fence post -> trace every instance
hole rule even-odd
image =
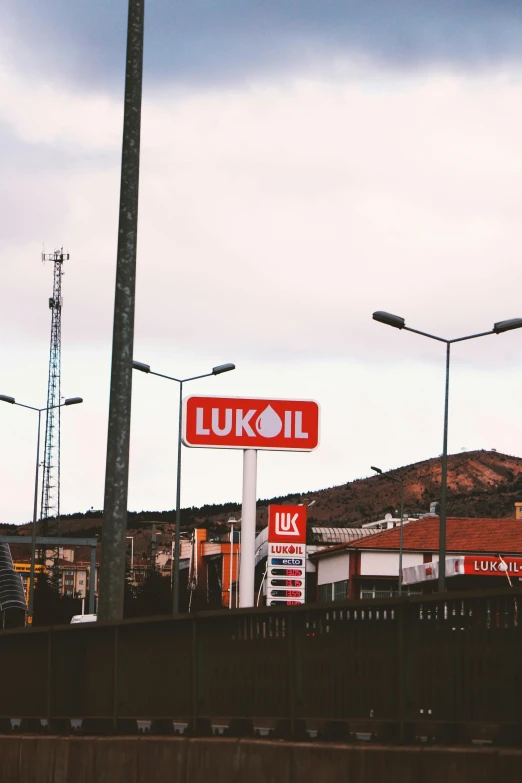
[[[52,662],[52,629],[49,627],[47,634],[47,723],[49,731],[51,727],[53,701],[53,684],[52,671],[53,667]]]
[[[290,735],[293,739],[295,735],[295,703],[296,687],[295,678],[296,672],[295,661],[294,626],[294,620],[295,612],[288,612],[286,616],[289,620],[288,625],[288,641],[289,663],[289,703],[290,725]]]
[[[119,637],[118,628],[116,625],[113,629],[114,638],[113,645],[113,729],[116,734],[118,727],[118,719],[117,721],[118,714],[118,655]]]
[[[198,680],[199,672],[197,643],[197,621],[196,617],[193,617],[192,622],[192,720],[191,733],[196,733],[197,729],[198,709],[197,701],[198,697],[198,689],[199,685]]]
[[[398,657],[398,707],[399,729],[399,742],[404,745],[405,739],[405,689],[406,685],[405,668],[404,624],[405,604],[405,599],[400,597],[398,607],[398,647],[397,651]]]

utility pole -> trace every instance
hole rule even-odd
[[[123,617],[124,584],[127,524],[127,512],[133,353],[138,210],[144,25],[144,0],[129,0],[126,60],[125,99],[123,131],[119,220],[110,397],[105,484],[103,535],[98,615],[102,620],[117,620]]]

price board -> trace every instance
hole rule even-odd
[[[305,602],[306,569],[306,506],[278,506],[270,505],[269,511],[268,561],[267,577],[267,605],[271,606],[286,605],[298,605]]]

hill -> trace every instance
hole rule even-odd
[[[316,501],[309,511],[309,523],[321,525],[344,526],[358,525],[381,518],[387,513],[393,513],[399,508],[400,486],[389,477],[403,479],[405,487],[405,512],[411,514],[429,511],[430,503],[439,500],[441,481],[441,461],[439,457],[399,468],[382,475],[375,475],[330,488],[258,501],[258,523],[261,527],[267,523],[267,508],[270,503],[294,503]],[[514,517],[514,502],[522,499],[522,458],[491,451],[482,450],[449,455],[448,460],[448,515],[467,517]],[[150,526],[143,525],[144,521],[156,520],[162,524],[158,528],[158,545],[170,547],[174,530],[175,512],[170,511],[129,512],[128,525],[129,535],[133,535],[136,555],[143,554],[150,549]],[[239,520],[241,508],[238,502],[182,509],[181,520],[183,530],[189,530],[196,526],[206,526],[214,533],[227,531],[226,524],[231,515]],[[61,534],[75,537],[101,535],[102,519],[100,511],[92,511],[85,514],[73,514],[61,518]],[[21,534],[29,532],[30,524],[15,529]]]

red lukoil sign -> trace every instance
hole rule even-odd
[[[246,449],[309,451],[317,448],[319,437],[319,406],[315,401],[305,400],[277,400],[250,398],[234,398],[190,396],[184,400],[184,415],[183,440],[186,446]]]
[[[280,544],[306,544],[306,506],[269,505],[268,534],[268,542]],[[282,546],[282,553],[287,553]],[[295,551],[291,553],[287,546],[288,553],[293,554]]]
[[[491,575],[504,576],[509,575],[522,576],[522,558],[502,557],[502,561],[499,557],[489,556],[465,556],[460,558],[455,572],[460,573],[478,575]]]

